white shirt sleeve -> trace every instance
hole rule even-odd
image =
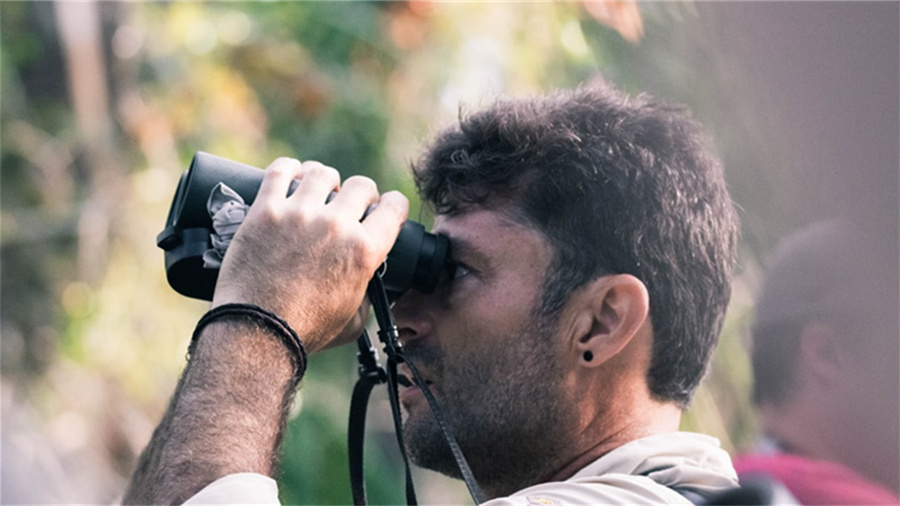
[[[225,504],[257,504],[280,505],[277,484],[272,478],[257,473],[238,473],[225,476],[211,483],[186,501],[184,505]]]

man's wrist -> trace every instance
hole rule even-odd
[[[230,303],[214,307],[201,318],[195,328],[189,348],[189,355],[193,354],[198,341],[205,327],[213,322],[221,320],[243,321],[254,324],[260,329],[278,337],[290,354],[294,372],[294,379],[298,382],[305,372],[308,358],[308,354],[301,339],[295,330],[284,320],[274,313],[258,306],[251,304]]]
[[[168,411],[142,456],[126,497],[126,502],[169,503],[184,501],[218,479],[234,473],[257,473],[272,477],[276,476],[283,433],[299,379],[292,352],[269,330],[248,318],[228,318],[210,321],[199,330],[191,348],[190,361],[182,376]]]
[[[292,351],[270,330],[249,318],[225,318],[211,321],[200,330],[185,375],[182,396],[173,409],[181,426],[190,428],[197,453],[190,460],[216,462],[205,467],[218,469],[217,476],[239,472],[255,472],[270,476],[276,476],[279,452],[287,416],[302,375]]]

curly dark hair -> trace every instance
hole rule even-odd
[[[441,133],[413,169],[419,193],[439,214],[450,214],[493,202],[506,202],[547,238],[555,254],[544,281],[541,312],[556,318],[572,292],[591,280],[607,274],[628,273],[640,279],[648,287],[654,342],[648,381],[653,396],[687,406],[708,365],[719,334],[730,295],[730,282],[738,234],[738,220],[717,158],[711,153],[710,142],[685,108],[660,102],[647,95],[630,97],[602,82],[543,96],[521,99],[500,99],[484,110],[460,117],[459,123]]]

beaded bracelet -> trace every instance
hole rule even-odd
[[[291,359],[295,372],[294,376],[298,379],[303,375],[306,369],[308,355],[299,336],[288,323],[273,313],[255,305],[234,303],[221,305],[210,310],[199,320],[194,330],[188,352],[188,356],[192,355],[201,332],[208,324],[216,320],[242,318],[251,320],[258,325],[278,335],[282,342],[291,352]]]

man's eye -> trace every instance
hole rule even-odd
[[[452,268],[451,273],[451,279],[455,281],[470,274],[471,274],[471,270],[463,264],[455,263]]]

